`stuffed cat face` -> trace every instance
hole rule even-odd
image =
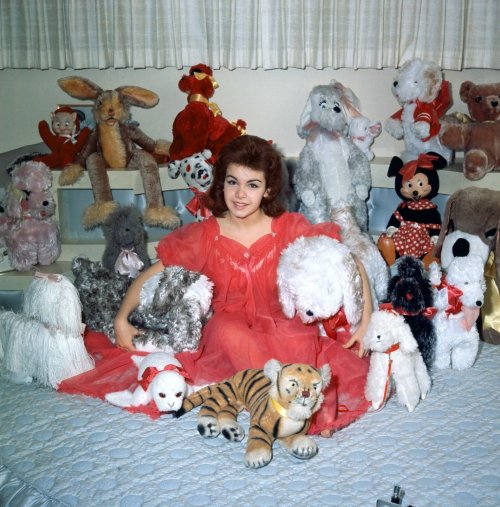
[[[74,131],[78,130],[77,119],[77,113],[61,112],[55,112],[51,113],[51,122],[52,130],[55,134],[60,135],[71,135]]]

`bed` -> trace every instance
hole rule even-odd
[[[223,438],[203,439],[196,430],[196,410],[177,420],[166,414],[155,421],[140,413],[132,414],[97,399],[63,394],[38,385],[16,385],[0,379],[0,505],[5,506],[197,506],[285,506],[308,505],[358,507],[375,506],[378,498],[389,502],[395,484],[406,491],[402,505],[418,507],[491,507],[500,505],[500,404],[498,377],[500,365],[500,347],[482,343],[476,364],[467,371],[441,370],[432,373],[433,387],[428,397],[411,415],[392,397],[381,411],[371,412],[329,439],[317,437],[320,453],[310,461],[297,460],[275,445],[273,462],[259,470],[246,469],[242,461],[246,442],[230,443]],[[248,428],[248,417],[244,412],[240,417],[244,427]]]

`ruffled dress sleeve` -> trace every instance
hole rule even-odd
[[[164,237],[159,243],[156,249],[158,259],[162,262],[164,266],[180,265],[189,270],[201,272],[207,260],[209,248],[209,243],[207,239],[210,233],[216,227],[215,218],[211,216],[207,221],[191,223],[173,231]]]

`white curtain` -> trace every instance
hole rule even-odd
[[[500,0],[0,0],[0,68],[72,69],[95,68],[180,68],[202,62],[216,69],[222,67],[233,69],[238,67],[271,69],[300,68],[373,68],[396,67],[410,58],[418,57],[438,63],[443,69],[458,70],[465,68],[500,69]]]

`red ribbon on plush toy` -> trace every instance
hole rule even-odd
[[[408,162],[399,170],[399,174],[403,175],[403,183],[413,178],[418,168],[429,170],[435,169],[432,163],[434,160],[438,160],[437,156],[421,153],[417,160],[413,160]]]
[[[186,204],[186,208],[193,216],[197,216],[198,210],[200,216],[205,219],[210,217],[211,213],[209,209],[205,206],[204,201],[204,193],[197,189],[193,187],[189,187],[191,191],[192,191],[194,195],[192,199]]]
[[[448,283],[446,279],[443,277],[440,284],[437,288],[439,290],[446,288],[447,290],[448,301],[448,305],[445,310],[446,316],[458,314],[462,309],[462,303],[459,298],[464,294],[459,288]]]
[[[401,308],[396,308],[390,303],[382,303],[379,305],[379,309],[384,311],[393,312],[397,313],[397,314],[405,316],[422,315],[430,319],[431,319],[435,316],[437,312],[437,308],[433,307],[426,307],[423,311],[414,313],[405,311]]]
[[[182,376],[188,381],[190,379],[189,375],[185,372],[179,367],[173,364],[167,364],[162,370],[158,370],[155,366],[147,367],[144,371],[142,377],[138,382],[141,387],[146,391],[153,380],[161,371],[172,371],[176,372]]]
[[[349,324],[343,309],[342,307],[334,316],[328,319],[323,320],[322,323],[324,329],[328,337],[332,338],[332,339],[336,340],[337,336],[337,329],[343,327],[347,327]]]

